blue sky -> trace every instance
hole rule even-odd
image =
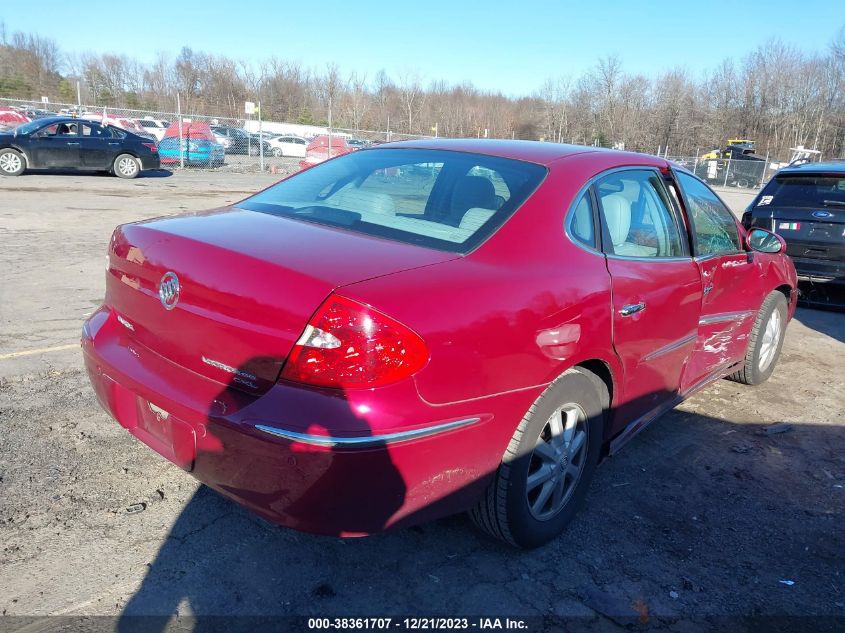
[[[532,93],[549,76],[576,75],[593,66],[600,57],[619,53],[626,71],[652,75],[676,65],[696,73],[715,66],[727,55],[739,58],[772,37],[809,52],[825,49],[845,21],[845,4],[840,0],[801,0],[673,2],[628,1],[562,2],[535,0],[433,0],[288,2],[219,0],[200,2],[147,0],[118,8],[114,1],[86,0],[82,5],[46,0],[34,12],[28,2],[2,1],[0,16],[8,31],[31,31],[56,39],[64,51],[117,52],[150,62],[160,50],[174,56],[182,46],[250,61],[273,55],[302,62],[306,66],[322,70],[328,62],[336,62],[345,73],[355,70],[371,78],[382,67],[392,75],[414,69],[426,80],[445,78],[450,84],[468,80],[481,88],[516,95]],[[64,19],[79,6],[80,20]]]

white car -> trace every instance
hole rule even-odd
[[[307,139],[292,135],[284,135],[267,140],[272,150],[273,156],[280,157],[295,157],[304,158],[306,155],[306,148],[308,144]]]
[[[170,123],[164,120],[149,118],[142,118],[137,121],[145,131],[155,137],[157,141],[161,141],[163,138]]]

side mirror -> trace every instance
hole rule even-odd
[[[782,237],[767,230],[760,228],[752,228],[747,234],[747,242],[750,249],[760,252],[774,254],[782,252],[786,250],[786,244]]]

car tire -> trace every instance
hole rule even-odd
[[[0,150],[0,174],[7,176],[19,176],[25,171],[26,167],[25,159],[22,154],[15,150],[10,148]]]
[[[140,165],[137,158],[129,154],[121,154],[113,161],[112,172],[119,177],[129,179],[136,178],[140,172]]]
[[[283,151],[279,148],[274,148],[273,151],[273,156],[278,158],[283,156]]]
[[[759,310],[750,334],[748,347],[741,369],[727,377],[731,380],[748,385],[758,385],[767,380],[773,372],[778,360],[783,343],[788,313],[787,301],[783,293],[774,290],[765,299]]]
[[[597,464],[603,439],[606,387],[597,376],[581,369],[570,369],[548,387],[528,411],[517,427],[491,483],[480,501],[470,512],[471,520],[485,532],[514,546],[528,548],[541,546],[561,534],[583,503]]]

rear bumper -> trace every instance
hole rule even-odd
[[[845,285],[845,261],[837,260],[830,260],[803,258],[793,256],[792,259],[795,266],[799,281],[810,281],[816,283],[828,283],[838,285]]]
[[[141,167],[142,170],[146,170],[159,169],[161,165],[161,161],[157,153],[153,155],[145,156],[140,159]]]
[[[513,429],[511,425],[494,424],[493,406],[506,418],[517,413],[529,394],[509,395],[474,403],[434,407],[422,402],[411,382],[357,395],[323,391],[280,382],[258,398],[184,370],[128,339],[111,311],[101,308],[85,323],[82,339],[83,358],[94,390],[103,408],[134,436],[222,494],[273,522],[302,531],[345,536],[365,535],[393,527],[413,524],[468,509],[481,495],[498,463]]]

